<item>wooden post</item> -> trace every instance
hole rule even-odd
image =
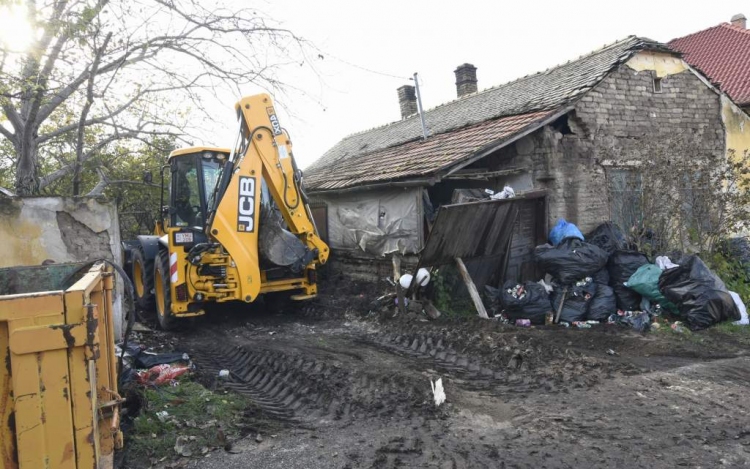
[[[399,280],[401,275],[400,269],[401,265],[401,261],[400,256],[396,253],[395,252],[392,256],[393,272],[393,279],[397,284]]]
[[[398,304],[397,307],[397,312],[400,312],[403,317],[406,313],[405,297],[403,289],[401,286],[399,281],[401,276],[400,268],[401,264],[401,260],[399,254],[393,254],[392,258],[393,266],[393,271]]]
[[[566,297],[568,291],[568,287],[565,287],[563,291],[561,301],[557,311],[554,323],[557,324],[559,323],[561,312],[563,308]]]
[[[458,269],[474,303],[476,309],[480,317],[488,320],[489,318],[478,291],[466,268],[466,267],[461,258],[456,257],[455,260]]]

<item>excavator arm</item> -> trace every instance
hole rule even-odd
[[[214,201],[206,229],[209,238],[220,244],[231,259],[243,299],[247,302],[254,301],[260,293],[262,281],[259,253],[259,241],[261,218],[261,187],[264,180],[273,199],[280,212],[289,231],[298,237],[308,250],[306,269],[314,269],[315,264],[324,264],[328,259],[329,248],[318,235],[301,187],[301,174],[296,168],[290,138],[280,125],[271,98],[265,93],[244,98],[235,105],[240,128],[237,143],[222,171],[222,175],[213,197]]]

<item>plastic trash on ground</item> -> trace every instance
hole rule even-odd
[[[741,319],[739,310],[724,284],[703,262],[699,257],[692,255],[684,258],[679,261],[680,266],[663,272],[659,281],[659,288],[666,298],[676,304],[688,327],[692,330],[698,330],[707,328],[717,323],[729,320],[737,321]]]
[[[652,302],[658,303],[663,309],[676,314],[678,311],[676,306],[665,298],[663,294],[659,291],[658,285],[659,279],[662,273],[662,269],[653,264],[644,264],[630,277],[626,284],[627,287],[633,290]]]
[[[655,263],[661,270],[665,270],[677,267],[679,267],[679,265],[675,264],[671,261],[669,257],[665,256],[659,256],[655,258]]]
[[[607,285],[596,283],[596,291],[588,306],[588,310],[586,316],[588,320],[605,321],[613,314],[615,314],[617,310],[615,294],[613,289]]]
[[[521,319],[528,319],[531,323],[540,325],[545,323],[546,316],[552,309],[548,294],[545,287],[535,282],[527,282],[523,284],[519,284],[514,281],[510,280],[505,282],[501,291],[499,300],[503,307],[504,313],[509,320],[514,321]]]
[[[498,200],[499,199],[503,199],[514,198],[515,196],[515,191],[510,186],[506,185],[505,185],[503,190],[490,196],[490,199]]]
[[[733,323],[736,325],[750,325],[750,320],[745,305],[739,295],[735,292],[729,290],[729,293],[732,297],[739,311],[740,315],[740,320]]]
[[[140,384],[145,385],[152,385],[159,386],[173,381],[180,376],[186,373],[191,369],[187,366],[177,366],[166,364],[162,364],[153,367],[147,370],[139,371],[137,374],[137,379]]]
[[[583,278],[591,276],[601,269],[607,262],[607,253],[599,248],[575,238],[567,238],[555,247],[548,245],[536,246],[534,253],[535,260],[544,271],[550,274],[563,285],[569,285]]]
[[[651,319],[647,312],[641,311],[618,311],[618,313],[610,316],[608,322],[622,325],[630,327],[640,332],[645,332],[649,330],[651,326]]]
[[[576,225],[568,222],[564,219],[559,219],[557,223],[550,232],[549,237],[549,242],[554,246],[558,246],[565,238],[576,238],[584,242],[584,237],[583,235]]]
[[[625,311],[629,311],[638,310],[641,300],[641,295],[630,289],[624,285],[637,270],[641,266],[649,263],[645,254],[633,251],[625,251],[617,250],[609,258],[607,265],[610,277],[610,285],[614,290],[617,301],[618,308]]]
[[[573,285],[568,287],[560,314],[559,321],[571,323],[578,322],[582,322],[586,320],[589,303],[593,298],[596,292],[597,286],[590,277],[578,281]],[[558,288],[552,295],[553,312],[556,316],[559,309],[560,311],[560,304],[563,298],[564,290]]]
[[[586,240],[591,244],[595,245],[605,251],[610,255],[618,250],[626,250],[628,245],[626,236],[619,226],[611,222],[605,222],[596,228],[586,236]]]
[[[442,382],[442,378],[438,378],[435,382],[430,381],[433,394],[434,400],[436,407],[440,406],[446,400],[446,396],[444,390]]]

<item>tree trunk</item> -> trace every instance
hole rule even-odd
[[[37,146],[32,137],[23,141],[19,142],[20,144],[16,146],[18,156],[16,168],[15,187],[16,194],[23,196],[35,195],[38,191],[38,177],[37,173],[38,151]]]

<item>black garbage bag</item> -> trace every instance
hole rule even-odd
[[[611,222],[605,222],[597,227],[591,232],[586,237],[587,242],[596,246],[607,252],[610,255],[618,250],[623,250],[627,249],[627,239],[624,233],[619,226]]]
[[[603,285],[609,285],[610,279],[609,273],[606,267],[601,269],[592,275],[592,277],[595,283]]]
[[[640,309],[641,295],[625,286],[624,283],[643,265],[649,263],[647,256],[645,254],[633,251],[627,251],[617,250],[609,258],[607,265],[610,277],[610,285],[614,290],[618,308],[625,311],[633,311]]]
[[[547,314],[552,311],[550,300],[546,290],[542,285],[534,282],[527,282],[523,284],[519,284],[514,281],[510,280],[505,282],[501,294],[500,300],[503,306],[503,310],[508,319],[513,321],[517,319],[529,319],[532,324],[545,324],[545,319]]]
[[[588,300],[583,296],[572,296],[569,291],[565,296],[565,300],[560,314],[559,321],[572,323],[578,321],[585,321],[587,312]],[[552,294],[552,305],[555,316],[560,307],[560,302],[562,301],[563,293],[563,289],[556,289]]]
[[[607,253],[600,248],[575,238],[566,238],[556,247],[549,245],[537,246],[534,253],[535,260],[545,272],[550,274],[563,285],[570,285],[583,278],[591,276],[603,267],[607,261]]]
[[[586,319],[591,320],[604,321],[608,319],[612,314],[616,314],[617,310],[616,299],[614,291],[610,286],[603,284],[596,284],[597,289],[588,306]]]
[[[729,320],[740,320],[740,314],[732,298],[721,279],[716,276],[703,262],[699,257],[692,255],[680,260],[678,267],[664,271],[659,280],[659,289],[666,298],[676,305],[691,330],[698,330],[707,328],[717,323]]]
[[[622,315],[616,314],[611,316],[610,320],[615,323],[633,328],[634,329],[639,332],[645,332],[649,330],[651,326],[651,319],[648,313],[644,311],[629,311]]]

